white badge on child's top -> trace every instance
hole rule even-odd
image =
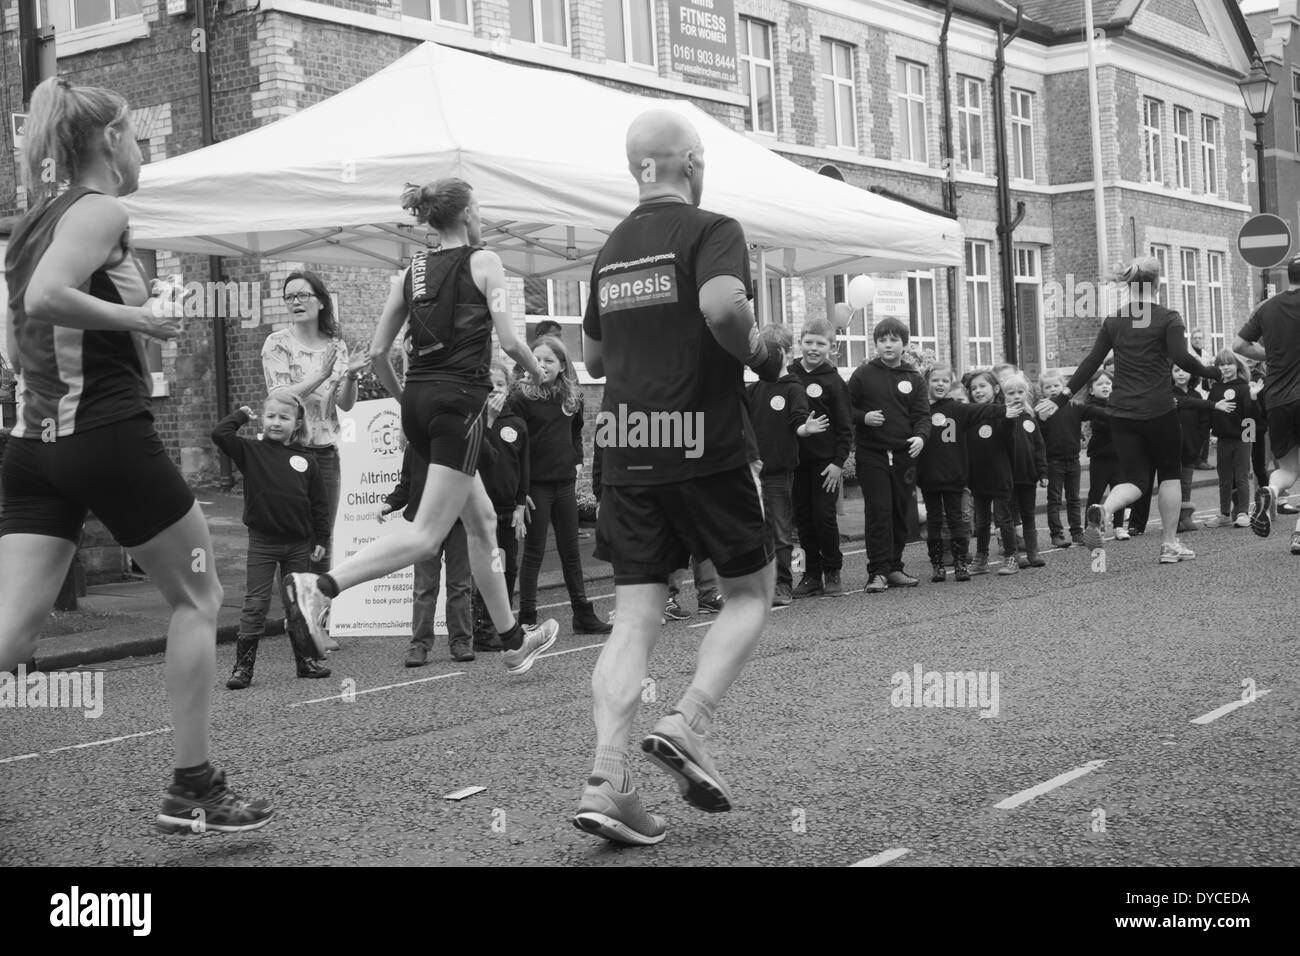
[[[947,426],[947,417],[942,413],[934,413],[931,420],[933,427],[940,428]]]
[[[291,467],[296,471],[300,473],[305,473],[308,469],[309,465],[306,459],[298,455],[294,455],[289,460]]]
[[[912,383],[905,379],[898,382],[898,390],[904,394],[910,394],[913,388]]]
[[[770,407],[775,411],[779,412],[784,410],[786,406],[786,401],[783,395],[774,395],[770,400]]]
[[[822,386],[817,383],[810,383],[806,389],[806,394],[811,398],[819,398],[823,392]]]
[[[1235,400],[1236,394],[1235,389],[1227,389],[1224,394],[1224,399],[1230,401]]]
[[[1033,433],[1036,428],[1036,424],[1031,420],[1026,419],[1022,423],[1024,430],[1028,433]]]
[[[501,430],[500,434],[503,441],[507,443],[514,443],[518,436],[517,430],[510,426],[504,426]]]
[[[992,434],[992,426],[985,424],[980,427],[978,431],[979,438],[985,439],[990,438]]]

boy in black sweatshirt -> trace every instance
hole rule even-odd
[[[756,438],[761,465],[760,480],[767,523],[773,534],[776,550],[777,576],[773,606],[786,606],[792,602],[792,506],[791,495],[794,471],[799,462],[799,438],[820,434],[828,428],[828,420],[810,413],[803,386],[793,373],[788,372],[775,383],[759,381],[746,385],[749,414]],[[782,325],[768,325],[762,329],[759,336],[769,351],[776,349],[783,353],[783,366],[793,343],[792,334]]]
[[[475,657],[471,644],[473,623],[472,578],[466,533],[463,525],[458,519],[448,533],[439,552],[433,557],[414,562],[412,637],[404,661],[406,667],[425,666],[435,639],[436,607],[444,558],[446,563],[446,619],[450,653],[454,661],[473,661]],[[414,521],[426,480],[427,469],[415,467],[413,448],[406,444],[399,483],[387,497],[380,519],[402,508],[405,520]]]
[[[872,332],[878,355],[855,370],[849,380],[848,389],[856,436],[856,465],[864,501],[868,566],[867,593],[877,593],[891,587],[914,587],[920,582],[904,572],[902,556],[907,536],[908,506],[915,496],[917,461],[932,432],[925,383],[917,372],[902,363],[902,354],[910,336],[907,325],[891,317],[879,321]]]
[[[237,436],[238,429],[257,416],[245,405],[222,420],[210,435],[216,445],[233,460],[244,476],[243,520],[248,529],[246,592],[236,648],[236,659],[227,688],[235,691],[251,685],[259,643],[264,634],[273,583],[279,568],[282,587],[289,574],[308,570],[309,561],[323,558],[331,529],[322,474],[314,457],[300,442],[306,431],[304,406],[294,393],[278,388],[267,397],[262,415],[263,440],[251,440]],[[315,650],[308,635],[291,626],[287,628],[299,678],[325,678],[332,673],[315,659]]]
[[[509,393],[508,376],[502,364],[492,364],[491,375],[493,388],[487,406],[488,424],[479,471],[497,514],[497,546],[509,599],[513,603],[517,574],[518,544],[526,532],[526,508],[529,485],[529,461],[528,430],[523,420],[506,412],[504,406]],[[473,593],[474,651],[501,651],[503,647],[479,591],[476,587]],[[599,499],[599,475],[593,472],[593,490]]]
[[[943,529],[946,522],[949,533],[955,581],[969,581],[971,577],[968,562],[970,530],[963,499],[968,483],[968,455],[966,431],[972,423],[1000,419],[1008,414],[1003,405],[966,405],[950,396],[954,372],[947,365],[934,365],[926,374],[932,435],[917,460],[917,480],[926,508],[927,546],[932,565],[932,584],[947,580],[943,552]]]
[[[1082,421],[1077,403],[1070,403],[1060,408],[1058,412],[1040,424],[1046,447],[1048,477],[1047,514],[1052,546],[1067,549],[1073,543],[1082,544],[1082,511],[1080,495],[1082,430]],[[1053,399],[1064,388],[1065,378],[1059,369],[1050,369],[1040,376],[1039,383],[1044,398]],[[1066,538],[1060,515],[1063,502],[1068,516],[1070,538]]]
[[[828,430],[799,438],[799,461],[792,484],[794,514],[805,565],[803,578],[792,594],[797,598],[821,594],[834,595],[842,593],[841,571],[843,564],[836,510],[843,465],[852,448],[853,432],[848,390],[836,367],[829,358],[836,339],[834,325],[823,319],[812,319],[805,324],[800,341],[801,358],[788,368],[803,386],[811,414],[828,419]]]

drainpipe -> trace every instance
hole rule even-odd
[[[955,0],[947,0],[940,36],[939,49],[941,69],[942,117],[941,127],[943,158],[947,173],[942,190],[942,202],[944,210],[956,218],[956,200],[957,196],[955,180],[956,160],[953,153],[952,136],[952,120],[948,36]],[[950,361],[955,372],[960,373],[964,364],[964,353],[961,347],[961,329],[958,306],[957,275],[955,267],[946,267],[945,272],[949,317],[949,335]]]
[[[199,98],[202,146],[215,144],[211,83],[211,67],[208,49],[211,41],[206,0],[195,0],[196,24],[201,42],[198,49],[199,65]],[[227,354],[226,319],[213,315],[213,327],[214,374],[216,391],[217,416],[224,417],[229,411],[229,391]],[[233,487],[233,475],[231,461],[224,453],[218,453],[222,489],[228,491]],[[222,275],[222,259],[218,256],[209,256],[208,267],[210,282],[220,282]],[[215,304],[218,297],[210,295],[210,300]]]
[[[1004,353],[1006,363],[1018,365],[1018,332],[1014,292],[1014,251],[1012,233],[1023,217],[1025,204],[1019,202],[1016,219],[1012,220],[1010,206],[1009,165],[1007,161],[1004,96],[1005,47],[1016,38],[1021,28],[1022,10],[1018,5],[1016,21],[1010,33],[1004,37],[1003,25],[1000,20],[997,25],[997,47],[993,79],[993,101],[995,132],[998,225],[997,229],[999,240],[1004,328]]]

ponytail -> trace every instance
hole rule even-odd
[[[24,185],[33,204],[47,200],[57,193],[61,185],[75,181],[93,158],[94,150],[102,148],[97,139],[104,128],[112,126],[120,129],[129,116],[127,101],[114,91],[96,87],[74,87],[64,79],[50,77],[38,85],[32,95],[20,165]]]
[[[444,232],[454,225],[468,207],[472,196],[472,187],[463,180],[456,178],[445,178],[423,185],[407,184],[401,196],[402,207],[410,211],[420,223],[431,225],[440,232]]]

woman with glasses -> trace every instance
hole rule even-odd
[[[337,445],[341,428],[337,412],[351,410],[357,398],[357,371],[350,371],[348,347],[342,338],[329,293],[322,279],[311,271],[295,271],[288,276],[283,287],[284,300],[292,321],[291,327],[268,335],[262,350],[262,359],[268,393],[275,388],[287,388],[303,401],[307,417],[306,445],[314,454],[324,479],[331,532],[340,499],[340,463]],[[330,568],[331,556],[327,539],[325,556],[309,565],[312,572],[322,572]],[[327,649],[333,649],[338,645],[327,639]]]

